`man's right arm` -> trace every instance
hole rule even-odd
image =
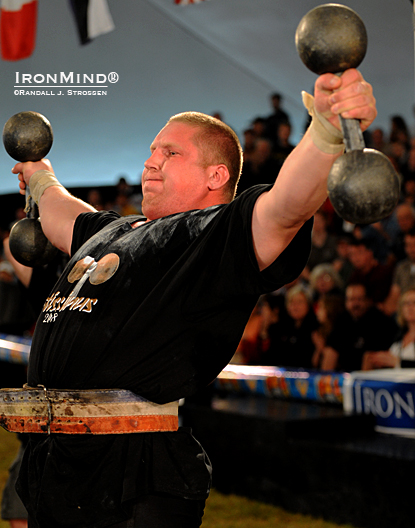
[[[65,253],[70,254],[73,229],[75,221],[79,214],[86,212],[94,212],[97,210],[81,200],[74,197],[62,185],[58,184],[46,188],[39,198],[38,202],[40,218],[43,232],[53,245]],[[17,163],[12,170],[13,174],[18,174],[20,190],[21,194],[25,194],[26,185],[30,186],[30,180],[34,173],[41,170],[46,171],[53,174],[52,166],[48,160],[44,159],[36,162]],[[35,190],[31,188],[31,193]]]

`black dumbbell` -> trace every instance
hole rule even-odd
[[[3,143],[8,154],[18,162],[37,161],[47,156],[53,142],[53,132],[49,121],[41,114],[31,111],[16,113],[6,123],[3,130]],[[9,242],[10,250],[14,258],[23,265],[31,267],[41,266],[49,263],[58,254],[58,249],[51,244],[42,231],[38,208],[30,195],[30,189],[26,187],[26,210],[27,217],[15,223],[10,232]]]
[[[376,222],[390,215],[398,203],[400,192],[400,180],[390,160],[382,152],[366,148],[362,132],[358,120],[352,119],[345,119],[340,116],[346,152],[335,161],[329,175],[327,186],[330,200],[337,213],[344,219],[355,224],[368,224]],[[350,68],[357,68],[365,56],[367,47],[367,34],[363,21],[351,8],[337,4],[324,4],[313,9],[304,16],[297,27],[295,38],[296,48],[303,63],[316,74],[331,73],[340,74]]]

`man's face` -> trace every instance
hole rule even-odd
[[[297,293],[291,297],[287,303],[287,311],[290,316],[296,321],[302,321],[306,316],[309,311],[309,305],[305,296],[303,293]]]
[[[353,266],[358,270],[364,269],[368,265],[372,259],[373,255],[371,251],[363,245],[351,245],[349,248],[349,259]]]
[[[346,290],[346,296],[345,305],[348,312],[349,312],[353,319],[358,319],[365,314],[369,307],[369,301],[366,295],[366,292],[364,287],[360,285],[350,285]]]
[[[142,205],[143,214],[150,220],[185,211],[204,208],[211,204],[206,203],[209,193],[209,168],[203,168],[200,161],[199,151],[193,140],[196,128],[180,122],[172,122],[162,129],[153,142],[150,148],[152,154],[145,163],[142,179],[143,200]]]
[[[408,232],[414,225],[414,218],[413,213],[412,213],[410,208],[405,206],[402,206],[397,210],[396,215],[399,226],[402,232]]]

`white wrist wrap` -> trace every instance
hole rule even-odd
[[[345,147],[343,140],[343,133],[333,125],[318,112],[316,110],[314,106],[314,97],[303,90],[302,95],[303,103],[312,119],[309,129],[310,136],[314,144],[323,152],[329,154],[335,154],[342,153]]]
[[[47,188],[53,186],[62,186],[56,178],[54,174],[46,170],[39,170],[32,175],[30,179],[30,193],[33,199],[37,205],[39,205],[39,201],[42,195]]]

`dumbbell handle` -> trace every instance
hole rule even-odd
[[[354,150],[363,150],[365,147],[365,143],[361,129],[359,120],[355,119],[348,118],[346,119],[339,115],[346,151],[347,152]]]
[[[30,193],[30,189],[28,185],[26,185],[25,195],[26,199],[25,211],[27,219],[28,218],[38,218],[39,216],[38,206],[37,205],[33,199]]]

